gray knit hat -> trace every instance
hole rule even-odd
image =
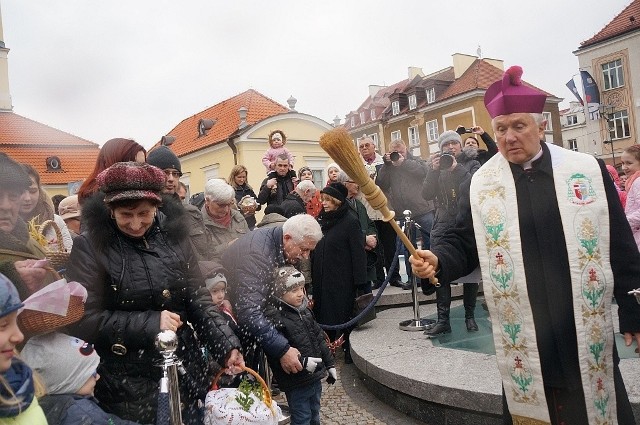
[[[279,298],[287,292],[292,290],[299,286],[305,286],[305,279],[302,273],[293,267],[291,266],[283,266],[285,267],[277,268],[275,276],[274,295]]]
[[[180,161],[170,148],[166,146],[160,146],[148,152],[147,159],[147,163],[159,168],[163,170],[168,169],[175,169],[182,174]]]
[[[441,150],[443,145],[443,144],[449,142],[457,142],[461,144],[462,144],[462,140],[460,135],[455,131],[451,130],[449,130],[440,134],[439,138],[438,139],[438,145]]]
[[[56,332],[47,334],[35,336],[29,339],[20,354],[22,359],[32,368],[38,372],[42,377],[50,394],[74,394],[86,383],[91,376],[95,374],[100,361],[100,358],[93,346],[80,339],[61,333]]]

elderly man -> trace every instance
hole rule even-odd
[[[640,257],[611,180],[603,163],[589,155],[570,151],[543,142],[546,123],[542,116],[546,95],[521,83],[521,67],[512,67],[485,93],[485,104],[490,114],[500,153],[489,160],[463,188],[456,225],[427,251],[419,251],[420,259],[412,261],[416,273],[423,278],[434,274],[446,282],[467,274],[480,263],[493,325],[497,359],[507,405],[506,423],[563,424],[635,424],[634,418],[618,366],[611,312],[611,300],[614,295],[618,303],[619,325],[627,343],[640,340],[640,305],[627,292],[640,286]]]
[[[235,200],[235,190],[222,179],[213,178],[206,182],[204,194],[205,201],[199,215],[189,214],[190,220],[190,239],[198,261],[219,261],[222,254],[235,240],[248,233],[249,229],[243,214],[233,207]]]
[[[375,249],[378,258],[375,265],[376,275],[373,288],[378,290],[385,278],[385,269],[389,270],[395,252],[396,240],[396,234],[393,228],[388,222],[384,221],[382,213],[370,206],[363,193],[359,191],[356,197],[365,206],[368,216],[373,221],[376,228],[376,232],[380,240]],[[370,177],[375,181],[379,169],[384,163],[383,157],[376,151],[376,147],[372,138],[367,136],[360,140],[358,144],[358,148]]]
[[[278,205],[282,203],[287,195],[294,189],[293,177],[296,175],[290,171],[290,158],[285,154],[281,154],[276,158],[275,167],[275,172],[270,172],[267,177],[262,182],[257,199],[258,203],[262,205],[266,204],[270,205],[273,204]]]
[[[282,209],[286,218],[289,218],[299,214],[306,214],[306,204],[315,196],[316,188],[314,184],[311,180],[304,180],[299,182],[294,191],[287,195],[282,203],[279,205]]]
[[[264,351],[271,357],[279,358],[285,373],[295,373],[301,371],[303,367],[298,358],[299,354],[298,350],[290,346],[287,340],[264,315],[268,297],[274,292],[275,269],[286,264],[297,266],[301,259],[306,259],[322,237],[320,226],[311,215],[301,214],[288,219],[282,227],[258,228],[245,237],[238,240],[223,253],[222,262],[228,273],[228,278],[231,300],[235,307],[239,325],[248,331],[258,342]]]
[[[42,247],[30,235],[26,223],[20,218],[19,213],[22,203],[22,196],[31,184],[31,180],[22,166],[5,154],[0,152],[0,272],[8,277],[15,285],[18,290],[21,301],[47,284],[57,280],[57,276],[45,268],[47,266],[37,261],[46,257]]]
[[[378,172],[376,182],[388,199],[390,205],[396,214],[396,220],[402,220],[404,210],[411,210],[413,220],[420,226],[419,230],[422,237],[422,246],[428,249],[430,242],[430,233],[433,222],[434,210],[433,202],[424,199],[416,193],[416,188],[421,187],[427,172],[427,165],[422,159],[412,156],[403,140],[398,139],[390,142],[389,151],[383,157],[384,162]],[[409,282],[403,283],[397,270],[389,279],[389,284],[411,290],[411,269],[407,260],[409,256],[403,245],[398,241],[397,243],[405,257]]]

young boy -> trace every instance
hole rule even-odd
[[[335,362],[325,342],[323,331],[317,323],[311,311],[307,306],[308,301],[304,291],[305,279],[301,272],[290,266],[286,266],[276,270],[274,293],[267,309],[267,316],[287,339],[291,347],[298,349],[304,369],[296,374],[288,374],[282,369],[279,358],[269,357],[268,361],[281,390],[285,392],[291,415],[291,424],[320,424],[320,402],[322,390],[321,380],[326,376],[325,368],[329,374],[327,382],[332,385],[337,378]]]
[[[48,394],[38,400],[45,413],[49,425],[74,425],[78,424],[95,425],[137,425],[137,423],[121,419],[102,410],[93,396],[95,386],[100,376],[97,372],[100,359],[93,346],[77,338],[56,332],[32,337],[25,345],[19,356],[41,376],[47,388]]]

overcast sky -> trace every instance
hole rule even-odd
[[[451,65],[452,53],[475,54],[480,44],[483,57],[502,59],[507,67],[516,63],[524,68],[523,79],[565,100],[563,106],[574,98],[564,84],[578,71],[578,59],[572,52],[627,6],[632,0],[584,1],[573,0],[503,1],[499,0],[397,1],[321,1],[107,0],[0,0],[5,43],[9,50],[9,74],[11,94],[16,113],[101,144],[113,137],[131,137],[148,148],[185,118],[251,88],[285,105],[290,95],[298,99],[296,110],[330,121],[357,108],[367,95],[369,84],[388,85],[407,78],[407,66],[422,67],[427,74]]]

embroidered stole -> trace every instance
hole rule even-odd
[[[528,296],[521,242],[515,183],[508,161],[498,153],[474,174],[471,186],[471,204],[475,232],[486,297],[490,312],[497,360],[509,408],[514,424],[550,424],[550,418],[545,396],[534,322]],[[613,373],[613,330],[610,306],[613,292],[613,276],[610,266],[608,206],[600,168],[596,160],[588,155],[573,152],[548,144],[552,162],[555,189],[567,246],[571,281],[575,325],[577,333],[580,369],[590,425],[617,423]]]

